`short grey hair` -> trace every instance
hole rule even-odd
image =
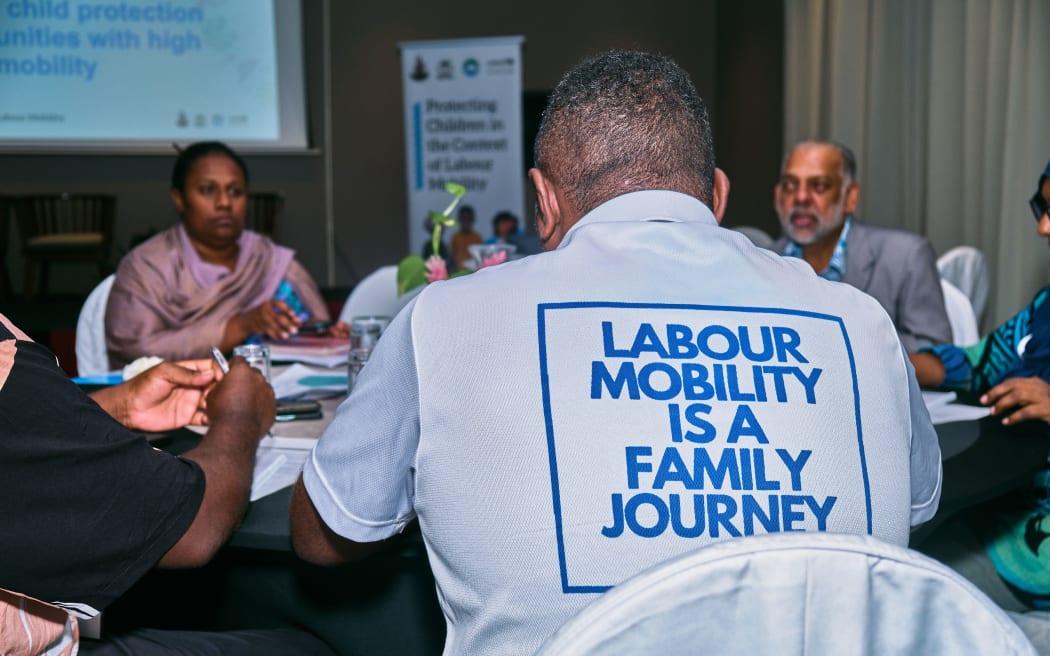
[[[557,185],[578,210],[584,213],[610,199],[627,192],[649,189],[668,189],[693,195],[710,206],[712,202],[715,164],[712,132],[705,105],[685,71],[667,56],[639,52],[611,51],[583,61],[567,73],[553,91],[542,118],[534,146],[535,165]]]

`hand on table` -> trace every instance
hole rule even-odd
[[[261,372],[247,364],[243,358],[235,357],[230,361],[228,374],[208,394],[207,412],[211,425],[226,422],[239,426],[251,438],[257,439],[267,432],[274,423],[276,412],[276,402],[273,389]]]
[[[246,335],[265,335],[272,339],[285,339],[297,333],[302,321],[285,301],[271,299],[248,311],[235,317]]]
[[[212,386],[222,375],[208,358],[175,363],[163,362],[147,370],[123,384],[102,390],[93,395],[96,401],[114,417],[132,429],[155,432],[175,429],[190,424],[203,424],[207,422],[205,399]]]
[[[982,404],[991,406],[993,415],[1005,414],[1001,422],[1005,425],[1011,425],[1028,420],[1037,420],[1050,421],[1050,384],[1038,377],[1010,378],[992,388],[979,399]]]
[[[350,327],[344,322],[338,321],[327,330],[327,335],[331,337],[343,339],[348,339],[350,335]]]

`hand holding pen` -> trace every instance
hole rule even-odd
[[[272,435],[271,429],[276,415],[276,402],[273,389],[260,372],[250,366],[241,358],[235,358],[232,364],[228,362],[219,349],[212,346],[212,357],[225,375],[208,397],[208,413],[213,423],[216,416],[238,415],[241,421],[260,421],[262,430],[258,434]]]

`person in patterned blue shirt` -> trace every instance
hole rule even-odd
[[[920,549],[952,566],[972,580],[1007,611],[1050,610],[1050,463],[1033,480],[1031,495],[1009,499],[953,522],[937,537],[923,544]],[[990,406],[1005,426],[1027,421],[1050,421],[1050,285],[1038,291],[1032,302],[976,344],[966,347],[941,345],[910,354],[920,385],[980,394],[980,403]],[[1050,163],[1046,165],[1030,203],[1040,236],[1050,239]]]
[[[940,344],[910,355],[920,385],[982,394],[981,402],[992,407],[993,414],[1002,415],[1004,425],[1036,419],[1050,422],[1050,304],[1046,303],[1050,293],[1050,285],[1038,291],[1032,302],[976,344],[966,347]],[[1040,177],[1036,193],[1030,200],[1039,235],[1050,239],[1050,162]]]

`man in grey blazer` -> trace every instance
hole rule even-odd
[[[776,252],[805,259],[822,278],[848,283],[874,297],[885,309],[894,323],[903,344],[909,352],[921,347],[952,342],[952,334],[945,307],[934,249],[925,237],[904,231],[863,224],[853,219],[860,192],[853,153],[845,145],[824,141],[806,141],[798,144],[784,160],[781,177],[774,189],[775,206],[785,235],[774,244]]]

